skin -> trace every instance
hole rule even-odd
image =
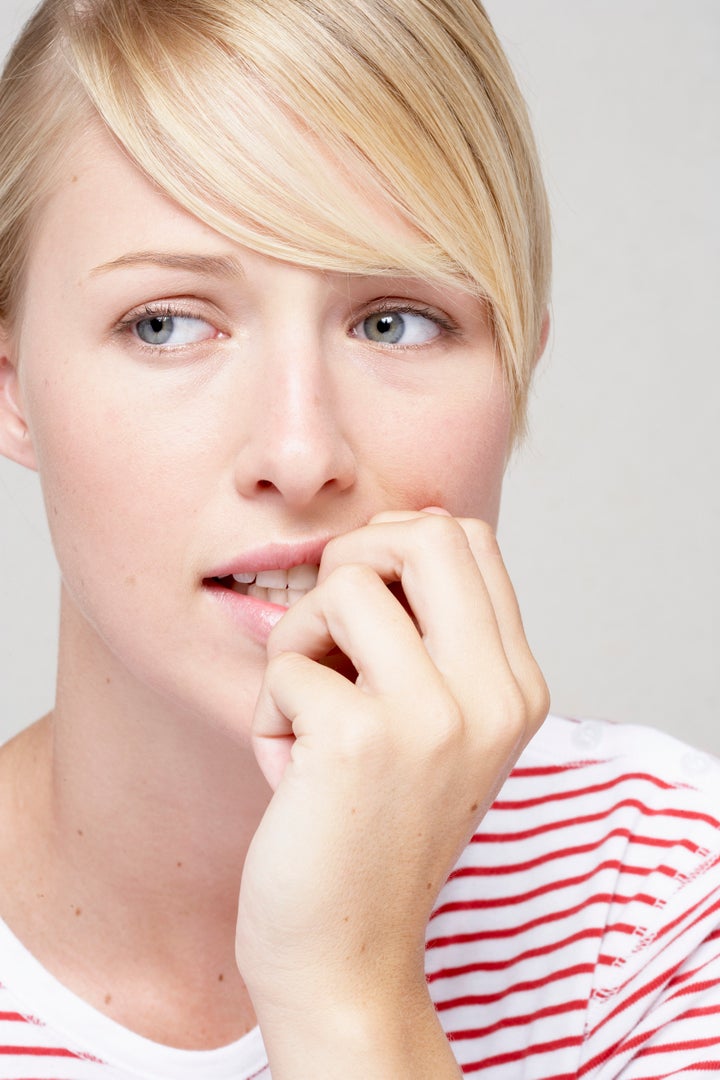
[[[427,917],[444,879],[521,750],[547,713],[547,690],[526,643],[515,599],[494,539],[511,414],[483,305],[463,292],[406,279],[350,278],[272,261],[219,236],[154,189],[100,131],[78,138],[35,233],[20,319],[0,337],[0,450],[39,472],[63,580],[57,708],[0,753],[0,856],[9,870],[0,886],[2,916],[43,963],[96,1007],[150,1038],[189,1048],[213,1047],[238,1037],[259,1019],[276,1080],[316,1077],[440,1078],[459,1075],[426,993],[421,946]],[[240,631],[202,585],[215,568],[272,542],[293,543],[327,537],[317,587],[283,616],[265,644]],[[449,320],[451,332],[423,314],[409,319],[419,344],[393,347],[363,339],[366,318],[389,300]],[[137,336],[137,319],[171,306],[201,322],[178,324],[195,342],[150,349]],[[233,259],[232,272],[131,262],[137,252]],[[359,675],[351,682],[326,657],[339,647]],[[405,602],[385,586],[400,582]]]

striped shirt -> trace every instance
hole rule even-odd
[[[720,1076],[720,763],[652,729],[590,721],[579,722],[550,718],[525,752],[439,896],[427,930],[426,971],[432,997],[463,1073],[493,1080],[656,1079],[664,1076]],[[131,1033],[68,992],[36,962],[0,922],[0,1079],[18,1080],[270,1080],[258,1029],[232,1045],[211,1051],[185,1051],[162,1046]]]

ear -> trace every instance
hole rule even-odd
[[[17,368],[11,357],[10,342],[0,326],[0,453],[10,459],[31,469],[37,469],[35,454],[23,409]]]

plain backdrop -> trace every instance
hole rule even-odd
[[[500,529],[501,543],[522,604],[528,635],[549,682],[556,712],[657,725],[706,750],[720,753],[719,509],[720,383],[718,338],[720,230],[720,4],[714,0],[489,0],[487,6],[526,93],[540,145],[553,210],[555,249],[553,330],[549,349],[540,366],[531,405],[531,435],[509,469]],[[0,463],[0,740],[51,707],[53,692],[58,582],[35,475],[4,461]],[[0,0],[0,51],[3,55],[33,5],[24,0]]]

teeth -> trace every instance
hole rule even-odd
[[[307,590],[277,589],[268,589],[251,583],[247,588],[247,595],[263,601],[286,607],[292,606],[296,601],[306,594]]]
[[[286,589],[288,585],[288,571],[284,569],[272,569],[258,572],[255,579],[257,585],[269,589]]]
[[[317,583],[318,573],[318,567],[310,564],[304,564],[289,568],[287,572],[288,585],[290,589],[297,590],[307,590],[315,587]]]
[[[241,588],[236,590],[258,599],[285,607],[291,606],[317,584],[318,567],[310,564],[304,564],[285,569],[279,568],[255,572],[238,573],[233,575],[233,579]]]

